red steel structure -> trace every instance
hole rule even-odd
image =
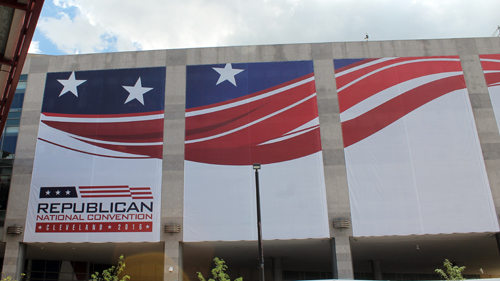
[[[10,66],[4,88],[0,100],[0,137],[4,130],[7,118],[10,108],[22,70],[28,51],[44,2],[44,0],[29,0],[26,4],[18,2],[15,0],[0,0],[0,5],[12,8],[17,10],[24,11],[24,15],[21,28],[16,42],[15,43],[15,51],[10,59],[4,55],[0,59],[0,64]],[[12,21],[12,25],[17,24]],[[11,31],[13,30],[11,26]]]

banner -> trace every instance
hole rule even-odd
[[[487,86],[495,117],[499,131],[500,131],[500,54],[493,54],[491,55],[481,55],[479,56],[483,70]]]
[[[497,232],[499,228],[471,106],[459,58],[455,57],[422,57],[418,58],[350,59],[334,60],[347,170],[354,236],[367,236],[483,232]]]
[[[184,213],[184,241],[212,241],[257,240],[257,221],[255,179],[252,163],[263,164],[259,174],[263,239],[292,239],[329,237],[324,179],[316,94],[312,61],[294,62],[251,63],[187,66],[185,162]]]
[[[166,68],[150,68],[47,73],[31,186],[24,242],[123,242],[160,241],[161,182],[165,83]]]

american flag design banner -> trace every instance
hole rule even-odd
[[[495,117],[499,131],[500,131],[500,54],[492,54],[488,55],[479,55],[480,60],[483,70],[485,79],[488,89],[489,94]]]
[[[184,218],[184,241],[257,240],[256,213],[254,163],[261,163],[260,181],[263,239],[291,239],[329,237],[327,217],[325,187],[316,95],[312,60],[295,62],[243,63],[187,66],[186,103]]]
[[[334,63],[344,146],[354,236],[371,236],[478,232],[497,232],[499,228],[471,106],[459,58],[454,56],[448,57],[384,58],[378,59],[337,59]]]
[[[164,67],[121,69],[47,73],[35,156],[24,242],[154,242],[160,239],[161,176],[163,137],[165,81],[166,71]]]

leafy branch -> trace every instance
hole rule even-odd
[[[117,266],[113,266],[108,269],[103,270],[103,273],[95,272],[95,274],[91,274],[91,276],[92,280],[101,281],[125,281],[130,280],[130,276],[126,275],[120,278],[119,275],[124,271],[125,267],[124,257],[125,256],[121,255],[118,260]]]
[[[215,266],[211,271],[213,278],[208,279],[208,281],[231,281],[230,277],[229,276],[226,272],[227,268],[228,268],[223,259],[220,259],[216,257],[214,259]],[[197,272],[199,281],[206,281],[206,280],[200,272]],[[243,277],[239,277],[233,281],[243,281]]]
[[[463,280],[467,279],[463,277],[462,274],[466,267],[465,266],[459,267],[455,265],[447,259],[444,260],[446,261],[442,264],[446,269],[447,273],[446,273],[441,269],[436,269],[435,272],[437,273],[443,278],[447,280]]]

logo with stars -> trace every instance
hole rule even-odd
[[[78,193],[77,195],[76,187],[72,186],[68,186],[70,187],[41,187],[40,190],[39,198],[78,198]]]

